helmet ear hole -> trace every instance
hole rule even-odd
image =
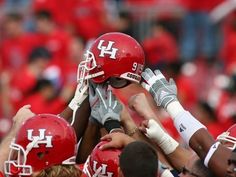
[[[40,160],[44,158],[45,154],[44,152],[41,152],[37,153],[38,160],[39,158]]]
[[[109,79],[109,84],[114,88],[118,88],[116,89],[122,88],[128,86],[131,82],[125,79],[116,77],[112,77],[110,78]]]

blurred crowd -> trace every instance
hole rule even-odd
[[[173,77],[176,82],[180,101],[191,112],[206,126],[212,135],[216,137],[236,121],[236,4],[231,0],[213,0],[207,1],[185,0],[0,0],[0,135],[0,139],[5,135],[11,126],[12,117],[20,107],[26,104],[31,104],[33,113],[50,113],[57,114],[67,105],[74,93],[78,63],[83,59],[83,53],[95,37],[107,32],[118,31],[131,35],[139,41],[143,47],[146,57],[146,66],[154,69],[159,68],[167,78]],[[168,131],[176,138],[177,134],[174,130],[171,119],[159,109],[160,119]],[[131,87],[124,88],[124,92],[119,92],[121,98],[134,92]]]

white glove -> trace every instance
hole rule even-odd
[[[163,151],[165,154],[169,154],[173,152],[177,147],[180,144],[176,141],[170,136],[165,132],[163,130],[160,126],[155,120],[151,119],[148,122],[148,128],[146,128],[146,136],[151,139],[154,140]]]
[[[142,76],[147,83],[143,82],[142,85],[144,88],[150,92],[158,106],[162,106],[163,108],[167,108],[168,104],[174,101],[177,101],[177,88],[175,83],[173,79],[171,79],[170,78],[169,83],[164,76],[159,70],[155,70],[153,74],[153,72],[151,69],[147,68],[146,68],[144,72],[143,71]]]

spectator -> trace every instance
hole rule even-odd
[[[53,18],[51,12],[50,12],[46,10],[40,10],[42,11],[38,11],[35,13],[36,23],[36,28],[39,45],[44,46],[49,50],[52,55],[52,59],[50,63],[51,65],[55,65],[61,69],[64,65],[69,55],[69,48],[70,36],[65,32],[61,30],[57,27]]]
[[[176,40],[175,39],[164,27],[157,22],[155,22],[151,30],[151,35],[143,41],[143,47],[146,54],[146,57],[147,65],[152,68],[158,68],[162,67],[162,65],[178,60],[178,56],[179,54]]]
[[[195,113],[193,113],[197,118],[200,122],[206,126],[208,130],[214,138],[215,140],[224,130],[225,132],[224,126],[223,126],[220,124],[214,111],[213,108],[210,107],[208,103],[201,101],[199,101],[196,106],[195,109]]]
[[[52,17],[57,25],[64,29],[67,27],[72,26],[71,17],[71,12],[75,2],[75,0],[69,0],[71,1],[65,0],[60,0],[60,2],[59,4],[57,0],[34,0],[32,3],[32,9],[34,13],[36,13],[40,11],[49,11],[52,16]]]
[[[73,89],[69,87],[67,89],[66,85],[57,96],[57,91],[51,81],[46,79],[41,79],[39,80],[38,80],[36,85],[31,94],[22,101],[22,104],[30,104],[32,107],[32,111],[38,114],[47,112],[48,113],[56,114],[62,110],[69,100],[71,98]]]
[[[19,105],[23,99],[25,97],[29,95],[29,94],[36,85],[38,78],[39,80],[42,76],[43,72],[46,68],[51,58],[51,53],[46,49],[42,47],[38,47],[33,49],[28,58],[28,63],[19,71],[15,72],[12,76],[11,83],[11,89],[12,87],[13,91],[11,94],[11,98],[14,104],[16,110],[19,109]],[[22,79],[24,79],[24,82],[22,82]]]
[[[27,63],[27,59],[32,49],[37,45],[37,41],[34,34],[29,33],[25,32],[23,28],[23,18],[21,14],[17,13],[10,13],[6,15],[3,25],[3,29],[5,38],[3,39],[0,50],[0,57],[3,69],[6,69],[11,71],[15,71],[22,68],[23,65]]]
[[[223,24],[223,30],[224,28],[223,35],[223,39],[222,43],[223,43],[221,50],[221,54],[222,62],[224,65],[224,71],[228,74],[232,74],[235,70],[236,64],[235,60],[236,56],[235,49],[234,51],[236,44],[236,12],[234,11],[226,18]]]
[[[87,42],[89,40],[97,37],[102,34],[106,32],[110,29],[110,27],[105,6],[105,1],[103,0],[95,0],[97,1],[89,0],[76,0],[78,1],[74,1],[74,3],[71,16],[72,16],[72,20],[75,30],[76,34],[80,36],[83,40]]]
[[[181,58],[184,62],[188,61],[192,61],[198,58],[203,58],[207,60],[212,60],[210,59],[215,58],[219,47],[219,36],[218,34],[219,28],[217,24],[213,24],[209,17],[209,11],[213,9],[216,5],[223,1],[221,0],[202,1],[198,2],[194,0],[182,0],[183,3],[186,10],[186,13],[183,18],[181,30],[181,40],[180,42]]]

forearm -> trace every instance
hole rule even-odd
[[[167,155],[166,156],[166,157],[168,161],[176,170],[181,171],[184,166],[185,166],[188,161],[191,154],[192,153],[188,150],[184,148],[179,145],[175,150],[175,151]]]
[[[73,110],[68,106],[58,115],[61,117],[67,120],[68,121],[70,121],[73,115]]]
[[[226,174],[228,166],[228,160],[230,157],[232,152],[231,150],[227,148],[222,145],[219,145],[219,146],[212,156],[209,161],[208,166],[216,175],[216,176],[223,177],[221,176],[226,176]]]
[[[204,125],[203,125],[194,117],[187,111],[186,111],[178,101],[174,101],[168,105],[166,109],[167,111],[171,116],[174,122],[174,124],[181,137],[182,137],[185,142],[199,154],[202,156],[200,157],[204,156],[204,152],[206,154],[210,146],[215,142],[214,140],[209,133]]]
[[[85,99],[85,100],[77,110],[75,116],[75,121],[73,125],[74,128],[77,136],[77,140],[79,141],[83,135],[86,129],[88,122],[90,114],[90,108],[88,98]]]
[[[174,116],[173,118],[175,125],[181,136],[185,141],[198,155],[203,161],[206,161],[206,157],[209,152],[210,148],[214,145],[215,141],[214,139],[207,130],[205,126],[203,125],[198,121],[188,112],[187,112],[179,107],[178,104],[173,104],[176,105],[174,113],[172,110],[171,115]],[[230,154],[230,150],[229,150],[221,145],[216,150],[209,158],[209,168],[218,176],[224,176],[226,172],[227,168],[227,160]],[[171,110],[167,108],[168,114]]]
[[[95,146],[99,141],[100,137],[100,131],[99,133],[100,128],[96,123],[89,121],[88,125],[86,129],[82,139],[79,145],[78,151],[76,159],[76,162],[80,164],[85,162],[88,156],[91,152]]]
[[[210,148],[215,142],[215,140],[213,138],[206,129],[202,128],[196,132],[194,133],[189,142],[189,146],[196,152],[201,159],[203,159],[205,158],[207,153]]]

